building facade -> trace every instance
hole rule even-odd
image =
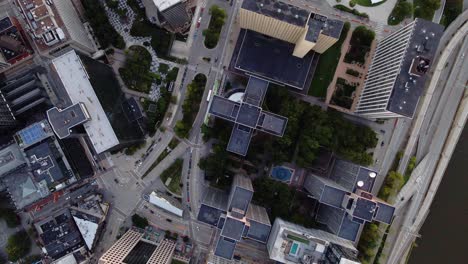
[[[0,128],[1,130],[6,129],[13,127],[16,123],[16,119],[11,110],[2,92],[0,90]]]
[[[423,92],[428,71],[434,60],[435,54],[441,37],[443,33],[443,27],[437,24],[418,18],[416,20],[385,38],[378,44],[366,81],[357,106],[355,112],[360,115],[370,118],[381,118],[404,117],[412,118],[416,110],[419,99]]]
[[[171,32],[178,33],[183,33],[187,31],[190,27],[192,18],[192,13],[190,9],[190,5],[191,1],[187,0],[143,0],[147,17],[151,22],[156,24],[166,29]]]
[[[239,19],[241,28],[250,30],[278,39],[295,44],[293,55],[302,59],[310,50],[320,53],[324,52],[338,41],[343,25],[342,21],[330,19],[325,16],[313,13],[307,10],[291,5],[279,0],[245,0],[239,12]]]
[[[169,240],[161,238],[155,238],[155,240],[139,230],[135,229],[131,229],[124,234],[117,242],[112,245],[110,249],[105,252],[99,260],[98,264],[116,264],[135,263],[158,264],[167,264],[171,263],[176,245],[175,243]]]

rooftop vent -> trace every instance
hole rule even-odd
[[[362,181],[358,181],[357,184],[358,187],[363,187],[364,186],[364,182]]]
[[[374,178],[378,175],[374,172],[370,172],[369,175],[370,178]]]

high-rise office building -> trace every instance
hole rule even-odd
[[[357,251],[351,242],[341,238],[333,234],[317,229],[310,229],[276,218],[271,231],[267,246],[268,253],[271,259],[280,263],[290,264],[301,263],[307,263],[342,264],[340,263],[356,264],[360,263],[357,259]]]
[[[304,183],[304,187],[319,204],[319,208],[316,214],[316,221],[327,227],[327,231],[331,232],[341,238],[353,241],[357,241],[359,235],[359,231],[365,222],[377,221],[388,225],[392,222],[395,209],[394,207],[375,197],[371,194],[377,174],[375,171],[344,160],[336,159],[326,175],[320,176],[312,174],[307,175]]]
[[[443,26],[418,18],[416,20],[385,38],[378,45],[368,75],[355,112],[360,115],[370,118],[381,118],[404,117],[412,118],[416,110],[421,95],[424,89],[428,71],[434,59],[436,51],[438,47],[439,41],[443,33]]]
[[[106,251],[99,260],[98,264],[116,264],[135,263],[158,264],[167,264],[171,263],[176,245],[175,243],[162,237],[157,237],[153,235],[146,234],[140,230],[135,229],[131,229],[124,234],[116,243],[112,245],[110,249]]]

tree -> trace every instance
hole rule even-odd
[[[106,48],[112,45],[119,49],[125,48],[125,43],[122,36],[113,28],[109,21],[105,11],[103,7],[100,3],[100,1],[90,0],[82,0],[83,5],[85,10],[85,16],[91,25],[93,31],[97,38],[102,48]]]
[[[221,30],[225,22],[227,15],[224,9],[223,9],[216,5],[212,5],[210,8],[210,13],[211,17],[210,22],[207,29],[203,30],[203,35],[205,36],[205,40],[204,43],[207,48],[211,49],[215,47],[217,45],[219,38]]]
[[[146,93],[150,91],[151,86],[152,82],[156,80],[157,76],[152,74],[150,71],[152,60],[151,55],[145,48],[137,46],[131,46],[128,51],[124,67],[119,69],[119,72],[123,80],[128,88],[134,90]]]
[[[158,69],[159,72],[165,74],[167,73],[169,69],[169,65],[164,63],[160,63]]]
[[[10,261],[15,262],[24,257],[28,254],[31,248],[31,241],[26,231],[22,230],[14,234],[8,238],[7,244],[5,249],[7,254]]]
[[[146,228],[149,224],[147,219],[137,214],[134,214],[132,217],[132,221],[133,225],[137,227],[142,229]]]
[[[0,218],[3,218],[7,224],[7,225],[9,228],[13,228],[19,226],[21,223],[19,216],[13,210],[9,208],[0,208]]]
[[[412,17],[413,13],[413,7],[412,3],[408,2],[405,0],[399,0],[392,11],[388,19],[388,24],[391,25],[396,25],[398,24],[406,18],[408,18]]]

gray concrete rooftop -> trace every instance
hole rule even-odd
[[[387,110],[408,117],[412,118],[416,110],[417,105],[425,87],[425,82],[427,78],[427,72],[434,59],[437,48],[444,29],[441,25],[418,18],[415,21],[416,24],[401,65],[400,72],[396,80],[387,106]],[[411,72],[414,63],[419,66],[417,72]]]
[[[49,109],[47,112],[48,119],[56,135],[61,139],[68,137],[72,128],[76,126],[84,123],[90,120],[90,116],[86,109],[85,105],[81,103],[77,103],[64,109],[59,109],[56,107]]]

